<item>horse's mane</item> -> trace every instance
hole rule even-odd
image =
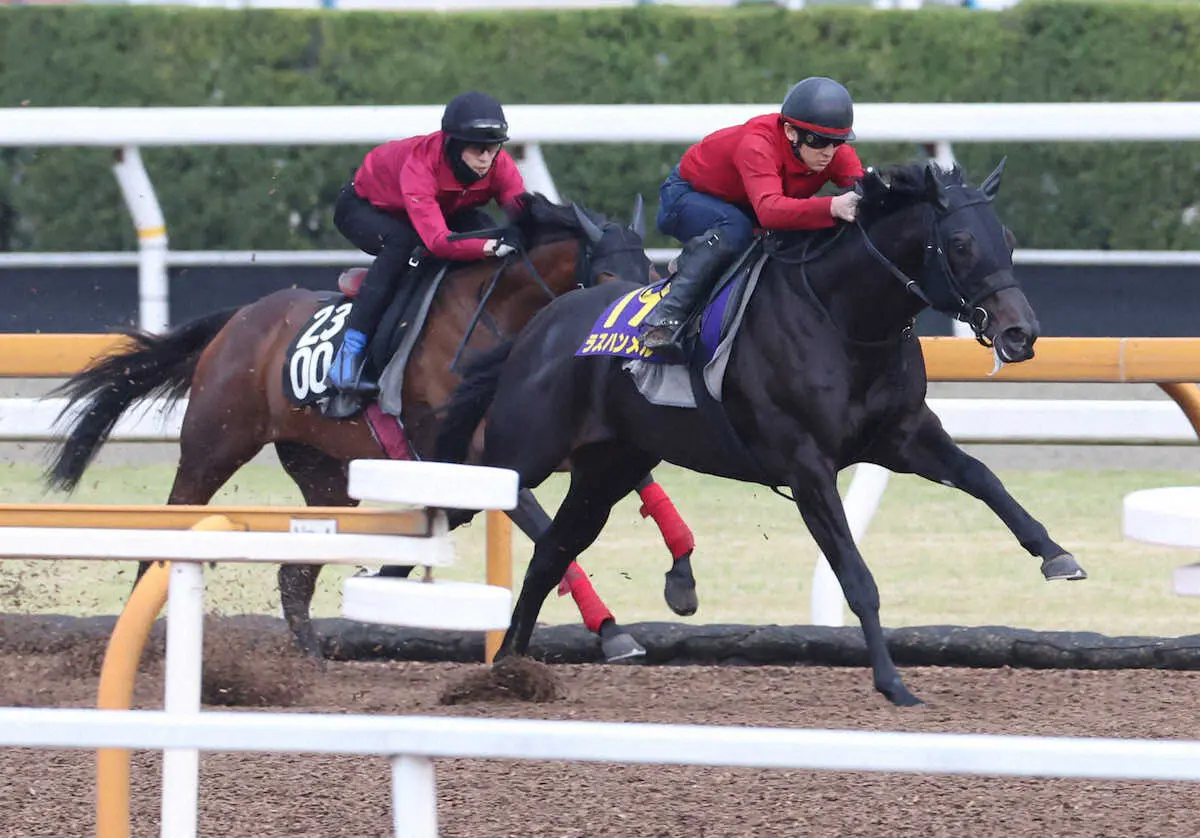
[[[945,171],[931,161],[918,161],[879,169],[870,169],[861,181],[862,199],[859,206],[860,219],[864,226],[868,226],[875,221],[916,204],[928,201],[930,196],[926,181],[927,173],[930,169],[943,186],[965,186],[963,169],[956,165],[949,171]]]
[[[577,236],[581,231],[579,222],[575,214],[572,204],[561,205],[554,203],[540,193],[528,193],[525,197],[522,211],[512,223],[519,228],[529,248]],[[580,206],[580,210],[598,226],[603,227],[607,220],[603,215]]]

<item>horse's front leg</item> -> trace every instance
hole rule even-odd
[[[617,623],[613,614],[598,595],[583,569],[576,563],[572,563],[560,582],[560,594],[564,588],[569,590],[588,630],[600,636],[601,648],[609,663],[633,660],[646,656],[646,651],[636,639]],[[517,507],[508,512],[509,517],[535,545],[551,527],[551,520],[530,489],[520,489]]]
[[[1087,574],[1072,555],[1050,537],[1045,527],[1015,500],[994,473],[984,464],[961,449],[945,431],[938,417],[924,404],[919,414],[903,424],[907,432],[902,437],[889,442],[881,451],[872,451],[871,460],[893,471],[914,473],[929,480],[957,488],[984,502],[1004,523],[1029,553],[1042,559],[1041,569],[1046,580],[1078,580],[1087,578]]]
[[[513,654],[522,655],[527,653],[537,618],[546,597],[557,586],[572,563],[598,536],[606,523],[613,505],[631,491],[640,479],[656,462],[638,450],[616,442],[594,444],[574,452],[569,489],[551,524],[538,539],[517,600],[509,627],[497,653],[497,659]]]
[[[893,661],[885,641],[879,615],[880,599],[876,583],[854,541],[837,488],[834,469],[829,466],[798,475],[789,482],[799,510],[810,532],[829,562],[839,582],[849,607],[858,616],[865,638],[872,667],[875,688],[897,706],[912,706],[922,702],[906,687]],[[813,457],[800,457],[801,463]]]

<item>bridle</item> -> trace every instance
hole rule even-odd
[[[1004,280],[995,279],[1001,272],[991,274],[981,280],[978,291],[973,295],[967,295],[949,264],[941,225],[957,213],[969,207],[990,203],[981,193],[978,197],[942,210],[936,208],[930,213],[925,238],[922,272],[923,283],[909,276],[877,248],[859,219],[854,222],[863,240],[865,248],[889,273],[903,284],[906,291],[919,299],[926,305],[944,312],[969,325],[977,341],[983,346],[992,347],[992,341],[984,334],[989,324],[989,315],[980,303],[989,296],[1005,288],[1017,286],[1017,282],[1010,272]],[[934,278],[942,279],[950,296],[935,302],[925,290]],[[952,183],[944,188],[965,188]],[[936,268],[938,274],[930,274]]]

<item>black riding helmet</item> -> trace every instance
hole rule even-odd
[[[453,98],[446,107],[442,118],[441,129],[445,137],[445,152],[447,160],[457,180],[466,185],[479,181],[482,177],[463,162],[462,153],[466,146],[473,143],[486,145],[506,142],[508,138],[507,125],[501,104],[491,96],[477,91],[469,91]]]
[[[508,127],[501,104],[494,98],[486,94],[474,91],[470,91],[454,97],[445,108],[440,129],[449,137],[467,142],[487,144],[507,142],[509,138],[507,132]]]
[[[781,115],[784,121],[800,129],[802,142],[806,134],[827,140],[844,141],[854,140],[853,121],[853,100],[846,88],[835,80],[825,77],[809,77],[795,84],[789,91],[782,104]]]

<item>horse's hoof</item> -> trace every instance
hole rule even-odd
[[[675,561],[671,569],[665,573],[664,599],[673,612],[681,616],[690,616],[696,613],[698,606],[698,598],[695,587],[695,581],[692,571],[689,552]]]
[[[1041,566],[1041,571],[1047,581],[1062,580],[1082,580],[1087,578],[1087,574],[1070,553],[1063,553],[1052,558],[1044,560]]]
[[[647,652],[630,634],[623,632],[601,640],[601,647],[607,663],[636,663],[646,656]]]
[[[905,707],[918,706],[924,703],[906,688],[908,687],[898,680],[888,687],[877,686],[877,688],[894,706]]]
[[[293,634],[295,648],[299,650],[305,659],[310,660],[319,667],[323,668],[326,661],[322,640],[309,625]]]

